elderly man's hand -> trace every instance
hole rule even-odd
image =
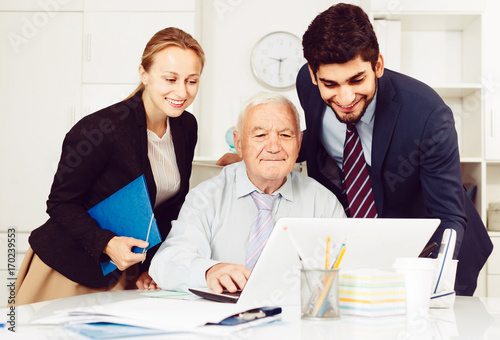
[[[250,275],[251,271],[243,265],[223,263],[220,263],[213,266],[207,270],[206,275],[207,287],[217,293],[222,293],[224,289],[232,293],[236,292],[239,289],[243,289]]]
[[[143,290],[159,290],[161,289],[155,282],[151,277],[148,272],[143,272],[136,281],[136,285],[138,289]]]

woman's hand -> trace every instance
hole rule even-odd
[[[139,262],[144,261],[146,257],[146,253],[139,253],[139,254],[132,252],[132,247],[146,248],[149,244],[148,242],[141,240],[129,237],[124,237],[114,236],[108,243],[105,248],[103,252],[108,255],[119,270],[123,271],[133,265]]]
[[[138,289],[151,290],[157,290],[161,289],[154,281],[151,277],[148,272],[143,272],[139,277],[136,282],[136,285]]]

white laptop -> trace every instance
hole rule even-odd
[[[328,218],[283,218],[278,220],[266,245],[246,285],[239,295],[231,294],[216,294],[207,289],[189,289],[194,293],[213,300],[252,305],[276,305],[280,306],[300,304],[300,270],[302,263],[307,267],[325,268],[326,238],[330,237],[332,243],[338,247],[332,251],[336,252],[345,240],[346,250],[339,268],[343,270],[370,268],[391,271],[394,260],[398,257],[418,257],[440,223],[440,219],[365,219],[343,218],[338,219]],[[304,257],[300,262],[296,247],[292,244],[290,236],[294,239]]]

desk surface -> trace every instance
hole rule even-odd
[[[500,339],[500,298],[457,297],[454,309],[431,309],[428,316],[421,315],[390,317],[359,317],[343,315],[339,320],[327,321],[314,321],[300,320],[300,307],[287,307],[283,309],[282,321],[255,327],[235,333],[229,339],[385,339],[475,339]],[[51,315],[57,311],[70,308],[99,305],[131,299],[145,298],[139,291],[118,291],[85,295],[22,306],[16,308],[16,334],[5,330],[0,330],[0,338],[5,339],[22,339],[77,339],[78,337],[59,327],[53,326],[39,326],[31,324],[32,320],[42,317]],[[193,334],[176,334],[175,339],[201,339],[206,337]],[[158,339],[171,338],[165,335],[147,336],[148,339]],[[4,317],[9,310],[3,309],[1,313]],[[130,340],[139,338],[126,338]],[[168,306],[168,298],[165,305]]]

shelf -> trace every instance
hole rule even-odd
[[[478,157],[462,157],[460,160],[461,163],[463,164],[467,163],[468,164],[481,164],[482,160],[482,158]]]
[[[454,96],[466,95],[476,89],[480,88],[481,76],[481,42],[482,16],[480,12],[464,13],[420,11],[404,12],[393,11],[389,12],[377,12],[373,13],[374,26],[378,30],[377,34],[382,37],[381,51],[389,53],[386,59],[389,64],[396,59],[398,67],[393,67],[395,70],[416,78],[430,85],[436,85],[444,89],[450,88],[447,92]],[[393,24],[388,25],[387,21]]]
[[[411,31],[462,31],[468,27],[481,17],[480,13],[467,14],[457,13],[425,12],[374,12],[374,19],[379,20],[401,21],[402,25],[402,30]]]
[[[479,90],[482,90],[482,84],[476,83],[464,83],[462,84],[429,84],[441,97],[456,98],[460,98],[468,96],[473,95]]]
[[[485,181],[487,189],[487,203],[496,202],[500,202],[500,160],[499,162],[491,163],[488,162],[486,166],[486,177]]]
[[[382,13],[391,14],[396,12],[405,14],[406,15],[412,14],[419,15],[430,15],[434,14],[438,15],[463,14],[482,13],[485,8],[485,4],[486,0],[476,0],[472,1],[468,0],[417,0],[419,1],[411,0],[363,0],[370,2],[370,6],[372,13]]]
[[[194,160],[192,161],[196,162],[211,163],[213,162],[215,165],[215,162],[219,159],[214,157],[208,156],[194,156]]]
[[[85,0],[84,5],[84,10],[87,11],[115,12],[119,11],[124,12],[143,12],[147,11],[154,12],[192,12],[196,10],[196,0],[185,0],[181,1],[175,0],[144,0],[140,1],[132,0],[109,0],[105,1],[99,0]]]
[[[4,11],[35,12],[42,14],[48,12],[73,12],[77,11],[81,12],[83,9],[83,4],[84,0],[60,1],[54,1],[26,0],[20,1],[4,0],[0,0],[0,11]]]

